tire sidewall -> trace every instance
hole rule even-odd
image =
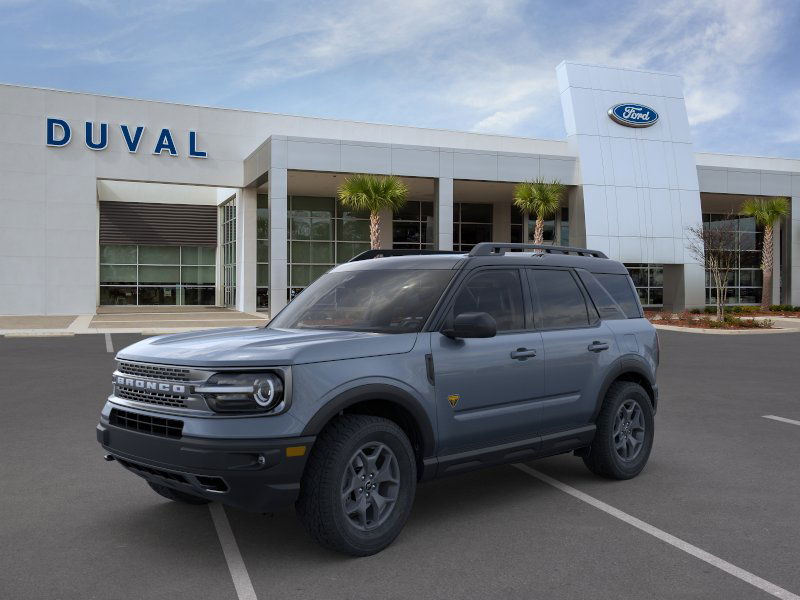
[[[366,552],[385,547],[395,539],[402,529],[411,511],[416,490],[416,465],[413,451],[409,442],[400,429],[390,424],[377,423],[365,427],[345,443],[330,461],[331,475],[330,485],[326,487],[324,500],[329,508],[329,515],[335,528],[341,537],[351,546],[361,552]],[[341,508],[341,480],[351,458],[356,451],[369,442],[379,442],[389,446],[397,459],[400,475],[400,488],[398,498],[392,512],[384,523],[375,529],[365,532],[356,529]]]
[[[654,417],[650,399],[646,391],[634,382],[621,387],[610,399],[600,433],[602,437],[601,443],[605,445],[615,476],[624,479],[635,477],[644,469],[652,449],[654,437]],[[635,400],[641,409],[645,423],[645,438],[643,442],[643,446],[635,459],[631,461],[625,461],[618,455],[614,446],[614,440],[613,431],[615,418],[622,404],[629,400]]]

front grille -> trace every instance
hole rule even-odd
[[[183,475],[163,470],[132,462],[116,457],[116,460],[125,467],[143,476],[146,474],[153,475],[169,480],[175,481],[186,484],[189,483]]]
[[[125,374],[154,379],[173,381],[189,381],[190,377],[190,369],[157,365],[152,365],[123,361],[119,361],[118,371]]]
[[[115,408],[111,410],[109,421],[111,425],[139,432],[156,436],[172,438],[181,438],[183,426],[183,421],[175,419],[169,419],[140,414]]]
[[[116,396],[123,399],[170,407],[184,408],[187,406],[184,397],[179,395],[152,391],[146,391],[124,387],[117,385],[115,392]]]

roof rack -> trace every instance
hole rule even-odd
[[[401,256],[428,255],[459,254],[464,254],[463,252],[439,250],[415,249],[373,249],[362,252],[352,258],[347,262],[353,262],[377,258]]]
[[[469,252],[469,256],[479,256],[504,255],[506,250],[538,250],[544,253],[573,254],[580,256],[586,256],[607,259],[608,257],[602,252],[583,248],[521,243],[503,243],[483,242],[474,246],[472,250]]]

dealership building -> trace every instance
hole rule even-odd
[[[593,248],[627,264],[644,305],[674,310],[706,305],[712,296],[702,267],[687,250],[687,229],[738,210],[746,198],[780,196],[790,199],[791,213],[776,227],[773,301],[800,305],[800,160],[694,152],[681,77],[672,74],[563,62],[555,69],[567,139],[549,140],[366,123],[184,105],[0,84],[0,315],[92,314],[102,305],[220,305],[244,311],[277,310],[323,272],[369,248],[369,216],[348,210],[335,199],[338,185],[351,173],[396,174],[409,186],[409,201],[400,212],[383,214],[382,248],[468,250],[479,241],[516,242],[532,240],[534,221],[513,206],[514,184],[539,177],[559,180],[568,186],[560,211],[544,225],[547,243]],[[728,302],[748,304],[761,301],[760,252],[763,234],[750,218],[738,218],[737,267],[732,276]]]

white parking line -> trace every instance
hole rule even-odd
[[[226,514],[223,505],[213,502],[208,505],[215,527],[239,600],[257,600],[257,597]]]
[[[104,336],[105,336],[105,340],[106,350],[109,354],[114,352],[112,340],[111,335],[110,333],[105,333]]]
[[[548,476],[523,464],[513,465],[523,472],[584,502],[630,525],[731,575],[781,600],[800,600],[799,596],[734,565],[683,540],[661,530],[572,487]]]
[[[763,415],[763,418],[777,421],[795,425],[800,426],[800,421],[773,415]]]

